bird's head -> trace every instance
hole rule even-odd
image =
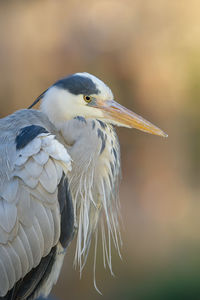
[[[98,119],[104,122],[119,126],[134,128],[153,134],[165,137],[167,136],[163,131],[140,116],[124,107],[115,101],[111,90],[106,84],[96,77],[88,73],[76,73],[60,80],[55,83],[40,96],[36,100],[31,107],[41,99],[41,110],[49,117],[50,121],[58,127],[68,120],[69,120],[78,116],[82,116],[87,119]]]

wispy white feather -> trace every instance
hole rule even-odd
[[[118,218],[119,212],[119,205],[118,188],[120,168],[120,153],[118,141],[113,128],[111,126],[107,126],[104,133],[107,134],[106,147],[100,156],[101,142],[95,130],[91,130],[91,124],[88,120],[86,126],[87,132],[82,129],[81,137],[83,138],[82,143],[68,149],[74,161],[72,164],[72,170],[69,175],[69,183],[73,201],[74,201],[75,219],[77,230],[77,238],[74,262],[75,266],[79,266],[81,273],[86,262],[92,238],[94,236],[94,284],[97,290],[95,274],[97,251],[97,245],[99,230],[101,233],[101,237],[103,253],[103,263],[105,268],[107,264],[112,275],[113,274],[112,267],[112,241],[120,257],[121,257],[120,249],[121,243]],[[81,158],[79,155],[80,151],[78,151],[82,146],[84,142],[84,137],[88,139],[86,144],[91,145],[83,154],[83,150]],[[115,157],[112,150],[113,144],[117,153],[118,161]],[[96,130],[100,128],[98,122],[96,122]],[[67,128],[65,128],[65,138],[67,134]]]

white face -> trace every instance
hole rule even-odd
[[[73,83],[65,89],[63,84],[59,85],[59,82],[48,89],[42,98],[41,109],[48,117],[49,119],[58,129],[62,127],[63,123],[78,116],[81,116],[87,119],[100,119],[104,122],[119,126],[136,128],[149,133],[163,136],[167,136],[163,131],[149,122],[114,101],[112,92],[108,86],[95,76],[87,73],[76,73],[77,77],[79,77],[79,81],[74,82],[74,77],[69,77],[63,80],[65,83],[73,78]],[[94,84],[94,90],[98,91],[94,94],[82,94],[79,90],[92,90],[91,88],[85,89],[84,83],[80,81],[80,77],[88,78],[91,86],[91,80]],[[73,90],[75,84],[77,89],[78,83],[78,93],[71,93],[69,89]]]
[[[96,77],[90,74],[86,73],[77,73],[75,74],[89,78],[93,81],[97,88],[100,92],[97,94],[84,95],[84,94],[75,95],[71,93],[67,90],[56,86],[56,85],[49,88],[45,94],[42,100],[41,105],[41,110],[48,116],[52,123],[58,126],[59,124],[71,119],[77,116],[82,116],[87,119],[88,118],[103,118],[103,113],[101,109],[95,108],[93,104],[96,102],[101,101],[113,100],[113,96],[112,92],[109,87]],[[92,101],[89,103],[83,98],[87,96],[91,96]]]

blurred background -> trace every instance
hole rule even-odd
[[[1,118],[19,109],[28,107],[38,95],[58,79],[71,73],[86,71],[98,76],[109,85],[113,91],[116,100],[156,124],[169,134],[168,139],[148,135],[135,130],[117,129],[121,145],[123,176],[120,189],[123,225],[122,230],[123,244],[121,260],[113,250],[113,262],[114,278],[110,275],[108,270],[104,270],[100,250],[97,260],[97,284],[104,296],[98,295],[93,286],[93,250],[91,252],[81,280],[78,271],[73,268],[74,243],[69,246],[61,276],[51,295],[61,300],[70,299],[103,299],[107,300],[116,299],[140,300],[153,299],[200,299],[200,137],[200,20],[199,16],[200,2],[193,0],[153,0],[121,0],[81,1],[26,0],[22,1],[0,1],[0,112]]]

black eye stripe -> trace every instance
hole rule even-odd
[[[71,93],[75,95],[79,95],[81,94],[86,95],[95,94],[99,94],[100,92],[97,87],[95,83],[89,78],[88,77],[74,74],[70,76],[69,76],[58,81],[53,85],[56,86],[56,87],[68,90]]]

